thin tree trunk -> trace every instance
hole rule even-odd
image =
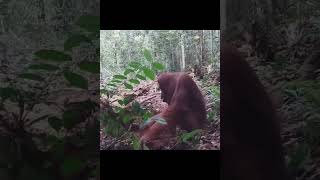
[[[184,35],[182,31],[181,38],[181,63],[182,61],[181,66],[182,70],[185,70],[185,54],[184,39]]]

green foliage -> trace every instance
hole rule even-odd
[[[49,64],[34,64],[36,65],[31,65],[30,64],[29,69],[38,70],[44,70],[51,71],[55,71],[59,69],[59,67]]]
[[[129,74],[130,73],[134,72],[134,70],[128,68],[128,69],[125,70],[124,73],[125,76]]]
[[[72,59],[73,58],[69,55],[63,52],[62,52],[55,50],[40,50],[34,53],[34,55],[38,58],[42,60],[47,60],[57,62],[71,61]]]
[[[139,70],[142,65],[138,62],[134,62],[136,61],[132,62],[128,65],[131,67],[135,69],[135,70]]]
[[[100,17],[98,16],[86,15],[88,16],[81,16],[77,22],[75,23],[85,30],[89,32],[96,33],[100,31]]]
[[[135,79],[130,79],[129,82],[135,84],[139,84],[141,82],[139,80]]]
[[[61,105],[56,103],[60,110],[61,114],[54,116],[51,114],[47,114],[31,119],[27,115],[32,111],[34,106],[42,103],[48,104],[53,102],[47,102],[48,93],[47,89],[52,82],[56,82],[63,78],[72,86],[77,88],[88,89],[88,81],[84,76],[88,74],[99,74],[99,62],[84,61],[80,62],[73,58],[70,52],[72,48],[77,47],[84,43],[94,46],[93,41],[99,31],[99,18],[92,16],[88,16],[79,18],[78,24],[81,28],[89,31],[83,31],[70,36],[64,43],[64,51],[49,49],[43,49],[39,50],[34,53],[35,61],[26,68],[26,72],[22,72],[18,77],[20,79],[14,79],[9,86],[0,88],[0,109],[6,114],[4,117],[10,117],[10,122],[12,125],[7,124],[7,118],[2,121],[4,126],[5,132],[10,132],[9,145],[3,144],[1,139],[0,146],[9,148],[0,148],[8,151],[7,156],[10,163],[10,171],[16,171],[13,173],[8,173],[10,177],[1,179],[58,179],[62,176],[66,179],[73,179],[75,174],[82,173],[87,166],[87,161],[97,157],[96,150],[98,146],[96,139],[99,126],[85,125],[85,129],[78,134],[71,133],[66,136],[62,129],[68,131],[76,128],[79,123],[83,122],[97,109],[98,105],[90,101],[70,103],[67,101]],[[42,121],[48,121],[49,125],[57,132],[57,136],[48,135],[44,132],[37,133],[29,132],[29,129],[33,130],[32,125]],[[17,85],[21,79],[37,81],[37,83],[28,84],[28,91],[24,91]],[[72,149],[73,151],[88,155],[81,161],[79,157],[65,156],[65,152],[71,151],[70,144],[73,144]],[[8,112],[3,107],[3,103],[10,100],[19,110],[15,112]],[[33,139],[37,140],[42,145],[50,149],[46,152],[39,151],[37,146],[33,141]],[[99,53],[99,47],[93,47],[95,52]],[[2,162],[2,158],[0,158],[0,165]],[[85,145],[86,148],[80,147]]]
[[[163,64],[157,62],[153,62],[155,63],[152,63],[152,67],[155,69],[160,70],[164,70],[165,68]]]
[[[149,50],[145,49],[144,50],[143,54],[144,52],[144,57],[148,60],[146,61],[152,62],[153,60],[152,56]]]
[[[24,74],[20,74],[19,77],[21,78],[37,81],[44,81],[44,80],[41,76],[30,73],[22,73]]]
[[[124,83],[124,86],[128,89],[132,90],[133,88],[134,87],[130,84],[126,83]]]
[[[214,121],[214,116],[215,118],[216,114],[214,111],[209,111],[208,114],[208,121],[210,122]]]
[[[114,79],[118,79],[123,80],[127,79],[127,77],[122,75],[114,75]]]
[[[121,85],[124,85],[126,89],[132,90],[134,86],[140,84],[141,81],[138,80],[146,80],[146,78],[148,78],[152,80],[155,80],[156,74],[158,70],[160,70],[158,71],[164,70],[164,65],[158,62],[153,62],[153,59],[150,51],[146,49],[145,48],[143,52],[145,57],[148,61],[149,62],[152,69],[148,68],[147,66],[143,66],[141,63],[134,61],[130,62],[127,68],[124,70],[123,75],[119,74],[114,75],[112,80],[107,83],[109,89],[112,89],[117,87]]]
[[[143,67],[143,71],[146,77],[147,77],[152,80],[154,80],[156,75],[155,75],[154,71],[153,71],[150,69],[146,67]]]
[[[141,80],[146,80],[146,77],[142,76],[141,74],[137,74],[136,77]]]
[[[82,34],[75,34],[71,36],[65,41],[64,45],[64,49],[65,51],[69,51],[73,49],[71,48],[77,47],[81,45],[81,43],[91,43],[91,40],[86,36]]]
[[[141,150],[141,144],[139,138],[137,136],[133,136],[132,143],[133,141],[133,149],[136,150]]]
[[[65,71],[64,74],[65,79],[71,84],[69,85],[76,87],[84,89],[88,89],[88,83],[87,79],[86,79],[81,75],[74,73],[70,71]]]
[[[184,133],[180,136],[180,140],[183,142],[194,141],[198,139],[196,139],[197,137],[195,136],[199,135],[202,130],[201,129],[197,129],[190,132],[186,133]]]
[[[91,73],[98,74],[100,73],[100,66],[99,62],[94,62],[84,61],[82,62],[78,65],[80,69]]]

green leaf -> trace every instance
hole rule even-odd
[[[135,79],[131,79],[128,81],[134,84],[139,84],[141,82],[139,80]]]
[[[124,83],[124,84],[127,89],[131,89],[132,91],[133,87],[133,86],[127,83]]]
[[[78,65],[80,69],[91,73],[99,74],[100,72],[100,64],[98,62],[94,62],[84,61],[82,62]]]
[[[135,100],[132,104],[132,111],[135,113],[139,113],[141,109],[140,104],[136,101]]]
[[[153,60],[152,56],[149,50],[145,49],[144,50],[144,57],[150,62],[154,61]]]
[[[65,79],[69,82],[71,86],[72,86],[84,89],[88,89],[88,83],[87,79],[86,79],[80,75],[77,74],[70,71],[65,71],[64,74]]]
[[[149,79],[154,80],[155,78],[155,73],[153,71],[146,67],[144,67],[143,70],[144,73]]]
[[[40,50],[36,52],[35,51],[34,55],[39,58],[45,60],[47,60],[57,62],[71,61],[72,59],[73,58],[69,55],[59,51],[53,50]]]
[[[181,137],[183,142],[187,142],[188,140],[192,138],[197,134],[201,132],[201,129],[196,129],[188,133],[184,133]]]
[[[123,80],[127,78],[126,76],[120,75],[114,75],[113,79],[114,78],[115,79],[119,79]]]
[[[155,63],[152,63],[152,67],[158,70],[164,70],[165,68],[163,64],[157,62],[153,62]]]
[[[123,99],[124,105],[130,104],[129,103],[133,100],[133,96],[129,95],[131,96],[127,96]]]
[[[123,100],[118,100],[118,102],[120,105],[124,105],[124,104]]]
[[[69,51],[72,50],[73,47],[77,47],[78,46],[82,43],[89,43],[92,41],[89,38],[84,35],[80,34],[76,34],[71,36],[65,41],[64,45],[64,49],[65,51]]]
[[[79,159],[79,157],[66,157],[66,158],[62,164],[61,168],[61,172],[64,177],[69,177],[73,175],[77,174],[81,171],[86,167],[86,161]]]
[[[63,121],[60,119],[56,117],[50,117],[49,119],[48,117],[48,122],[51,127],[57,131],[59,131],[63,125]]]
[[[45,81],[43,80],[45,79],[40,76],[34,74],[28,73],[22,73],[24,74],[20,74],[19,77],[21,78],[37,81]]]
[[[128,114],[124,115],[124,116],[122,120],[123,123],[126,124],[130,123],[131,120],[130,115],[131,114]]]
[[[140,150],[141,148],[140,149],[141,146],[139,138],[135,136],[133,136],[133,149],[136,150]]]
[[[137,74],[136,77],[141,80],[146,80],[146,77],[143,76],[139,74]]]
[[[108,86],[117,87],[117,85],[110,83],[107,84]]]
[[[59,69],[59,67],[49,64],[35,64],[37,65],[33,65],[29,66],[29,69],[39,70],[40,68],[40,70],[55,71]]]
[[[124,71],[124,75],[128,75],[130,73],[135,71],[131,69],[127,69]]]
[[[109,82],[113,83],[121,83],[122,81],[121,80],[113,79],[113,80]]]
[[[139,67],[143,66],[138,62],[133,62],[129,63],[129,66],[137,70],[141,68]]]
[[[81,16],[77,22],[76,24],[80,26],[82,28],[88,31],[89,32],[99,32],[100,30],[100,17],[98,16],[87,15],[85,16]]]

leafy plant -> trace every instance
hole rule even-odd
[[[183,142],[187,142],[189,141],[193,142],[197,140],[197,135],[199,135],[202,130],[201,129],[197,129],[190,132],[186,133],[184,133],[180,136],[180,140]]]
[[[64,50],[42,49],[35,52],[34,57],[35,61],[22,72],[17,79],[11,81],[7,87],[0,88],[0,109],[3,113],[0,117],[1,133],[6,132],[0,137],[7,140],[3,144],[1,140],[1,147],[9,147],[7,151],[8,159],[5,161],[0,160],[0,164],[7,163],[10,165],[9,172],[10,179],[35,179],[35,174],[41,179],[55,179],[74,178],[80,173],[89,176],[86,162],[88,159],[95,160],[98,156],[96,150],[99,144],[96,139],[99,124],[95,121],[91,124],[85,122],[84,130],[77,134],[70,131],[76,129],[82,123],[93,115],[93,112],[97,111],[99,105],[89,100],[85,100],[78,102],[69,102],[67,99],[63,105],[48,101],[47,99],[50,94],[49,88],[51,84],[58,82],[62,79],[72,87],[85,90],[89,94],[89,83],[85,75],[97,75],[99,72],[99,63],[96,59],[92,61],[85,60],[78,62],[71,53],[72,49],[78,47],[84,43],[88,44],[94,49],[100,49],[93,41],[98,40],[99,28],[99,17],[91,16],[82,16],[77,23],[84,31],[75,35],[71,35],[64,43]],[[61,114],[55,115],[49,113],[33,119],[28,116],[37,104],[48,104],[57,106],[60,110]],[[45,131],[34,129],[33,125],[42,121],[48,121],[49,125],[56,131],[57,136],[48,135]],[[7,109],[7,103],[15,104],[19,111],[12,112]],[[23,83],[28,87],[28,91],[22,90],[20,87],[19,79],[30,83]],[[35,143],[34,138],[39,141],[40,145]],[[39,148],[43,146],[49,148],[45,150]],[[91,154],[88,156],[81,156],[81,154]],[[64,130],[71,134],[67,135]],[[69,156],[72,151],[73,156]],[[65,159],[66,155],[70,159]],[[82,148],[85,146],[89,148]],[[77,159],[81,157],[82,160]]]
[[[164,65],[158,62],[154,62],[154,60],[149,50],[145,49],[143,51],[144,56],[148,63],[150,63],[151,69],[147,66],[145,66],[140,63],[136,61],[133,61],[128,64],[129,68],[128,66],[124,71],[123,74],[118,74],[114,75],[112,80],[107,84],[109,89],[113,89],[121,85],[124,85],[126,89],[132,90],[134,86],[138,85],[141,81],[139,80],[144,80],[149,79],[154,80],[158,71],[161,71],[165,69]]]

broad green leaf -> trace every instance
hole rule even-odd
[[[134,84],[139,84],[141,82],[139,80],[135,79],[131,79],[128,81]]]
[[[118,102],[120,105],[124,105],[124,104],[123,100],[118,100]]]
[[[133,62],[129,63],[129,66],[137,70],[138,69],[142,66],[140,63],[136,62]]]
[[[125,87],[128,89],[133,89],[133,86],[127,83],[124,83]]]
[[[80,26],[82,28],[90,32],[99,32],[100,30],[100,17],[98,16],[87,15],[85,16],[81,16],[77,22],[76,24]]]
[[[106,84],[109,86],[117,87],[117,85],[110,83]]]
[[[49,119],[48,117],[48,122],[51,127],[57,131],[59,131],[63,125],[63,121],[60,119],[56,117],[50,117]]]
[[[188,133],[183,134],[182,137],[181,136],[183,142],[186,142],[197,134],[201,132],[201,130],[200,129],[196,129]]]
[[[136,77],[141,80],[146,80],[146,77],[139,74],[137,74]]]
[[[155,73],[153,71],[146,67],[144,67],[143,70],[144,73],[149,79],[154,80],[155,78]]]
[[[64,45],[64,49],[65,51],[69,51],[72,50],[73,47],[77,47],[78,46],[82,43],[89,43],[92,41],[89,38],[84,35],[80,34],[76,34],[71,36],[65,41]]]
[[[127,78],[126,76],[120,75],[114,75],[114,79],[119,79],[123,80]]]
[[[152,63],[152,67],[158,70],[164,70],[165,68],[163,64],[157,62],[153,62],[155,63]]]
[[[113,83],[121,83],[122,81],[121,80],[113,79],[113,80],[109,82]]]
[[[49,64],[37,64],[29,66],[29,69],[40,70],[55,71],[59,69],[59,67]]]
[[[57,62],[71,61],[72,59],[73,58],[69,55],[59,51],[53,50],[40,50],[34,53],[36,57],[40,58],[40,59],[52,61]]]
[[[62,164],[61,168],[61,172],[64,177],[69,177],[73,175],[77,174],[81,171],[86,167],[86,162],[78,158],[80,157],[66,157],[66,158]]]
[[[153,60],[152,56],[149,50],[145,49],[144,50],[144,57],[150,62],[154,61]]]
[[[133,100],[133,96],[129,95],[131,96],[127,96],[123,99],[124,105],[130,104],[129,103]]]
[[[98,62],[94,62],[84,61],[82,62],[78,65],[80,69],[91,73],[99,74],[100,72],[100,64]]]
[[[29,73],[22,73],[24,74],[20,74],[19,77],[21,78],[37,81],[44,81],[44,77],[43,79],[41,76]]]
[[[124,75],[128,75],[130,73],[135,71],[131,69],[127,69],[124,71]]]
[[[78,74],[74,73],[70,71],[65,71],[64,74],[65,79],[71,84],[69,85],[76,87],[84,89],[88,89],[88,83],[87,79],[86,79],[82,76]]]

